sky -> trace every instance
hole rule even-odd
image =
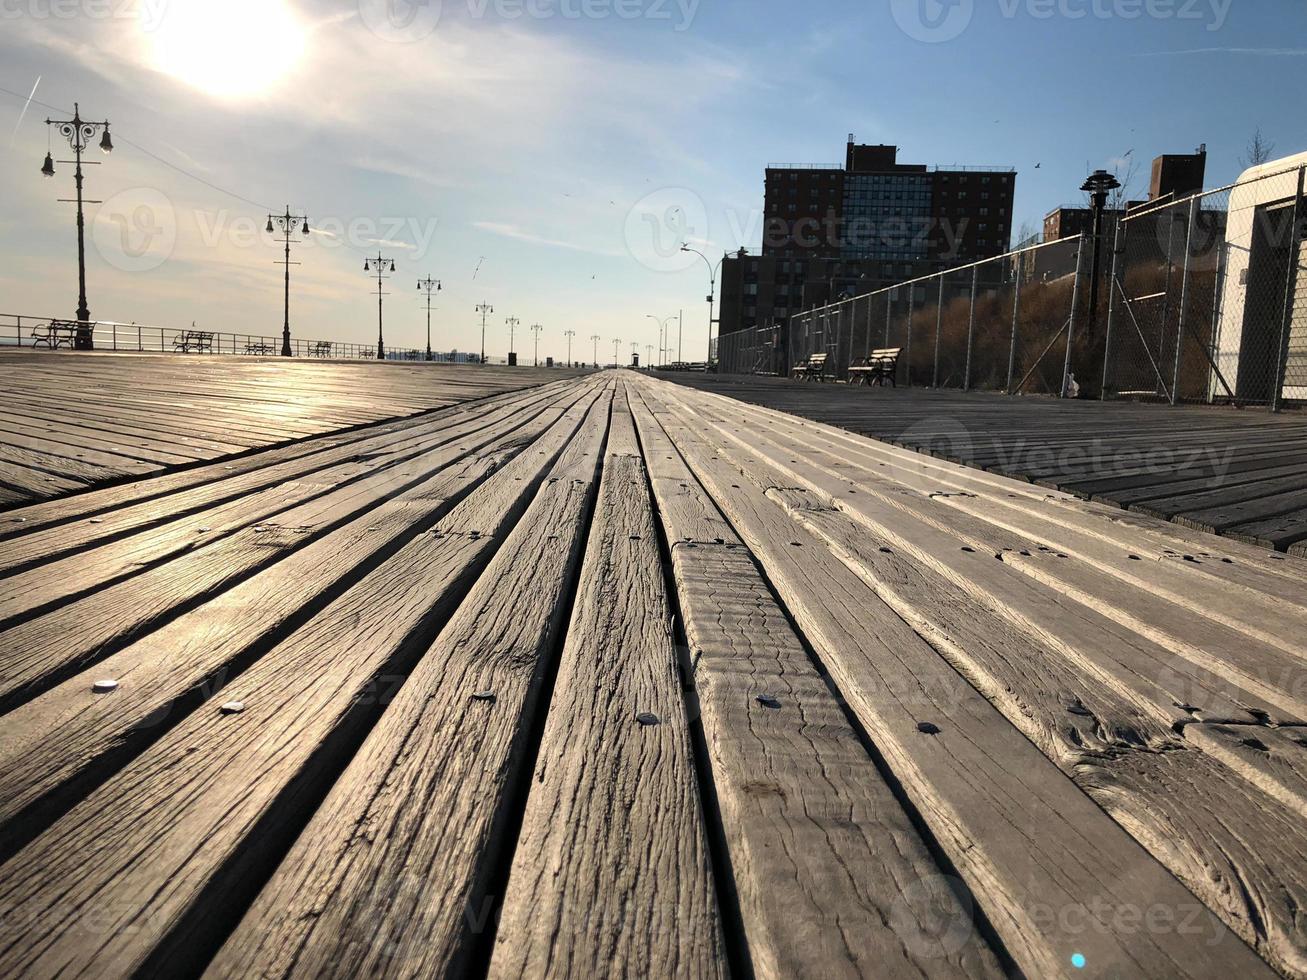
[[[1307,151],[1301,95],[1307,64],[1307,3],[1302,0],[442,0],[0,0],[0,314],[72,317],[77,301],[75,216],[72,167],[59,164],[53,180],[39,174],[48,147],[63,161],[70,150],[44,123],[80,105],[83,118],[110,121],[115,151],[88,169],[88,296],[95,319],[280,335],[283,310],[281,250],[264,228],[270,210],[308,216],[312,232],[292,258],[291,327],[295,337],[367,343],[377,335],[376,279],[364,272],[364,256],[382,253],[397,269],[384,286],[387,345],[424,347],[427,310],[416,280],[437,278],[432,345],[438,350],[480,350],[480,304],[488,304],[486,353],[501,357],[509,348],[508,317],[519,319],[515,348],[529,361],[537,322],[541,357],[577,357],[658,349],[660,319],[669,317],[673,358],[680,310],[682,357],[702,360],[707,342],[709,263],[678,248],[685,241],[711,258],[761,242],[764,167],[773,162],[839,163],[847,140],[898,145],[904,163],[1012,166],[1018,170],[1014,230],[1040,228],[1046,211],[1081,198],[1078,187],[1091,169],[1135,170],[1131,196],[1145,196],[1152,157],[1209,145],[1208,186],[1233,181],[1253,131],[1259,128],[1281,157]]]

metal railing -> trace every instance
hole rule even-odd
[[[282,349],[282,337],[237,332],[205,330],[196,326],[178,327],[109,321],[92,321],[91,326],[94,349],[102,351],[183,353],[209,355],[278,356]],[[67,349],[69,337],[46,341],[51,323],[72,323],[67,318],[0,313],[0,349],[22,348]],[[362,344],[291,337],[291,350],[294,357],[377,360],[375,343]],[[425,349],[386,346],[386,360],[425,361]],[[432,361],[443,363],[480,363],[480,354],[474,353],[433,351]],[[507,359],[487,356],[487,363],[506,363]]]
[[[1025,394],[1267,406],[1272,410],[1307,401],[1307,164],[1257,173],[1238,183],[1178,200],[1165,199],[1106,220],[1101,242],[1090,234],[1023,247],[1003,255],[904,282],[793,315],[787,323],[727,333],[720,338],[719,370],[724,373],[786,375],[813,354],[827,354],[826,373],[835,380],[848,380],[850,368],[880,349],[899,349],[897,384]]]

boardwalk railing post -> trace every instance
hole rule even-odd
[[[976,300],[978,287],[979,265],[973,267],[973,275],[971,288],[965,365],[963,391],[969,391],[970,387]]]
[[[944,303],[944,297],[945,275],[941,272],[939,280],[937,315],[935,338],[934,360],[932,380],[932,388],[938,388],[940,349]]]
[[[1079,238],[1070,314],[1067,323],[1066,351],[1060,397],[1066,398],[1068,394],[1072,363],[1072,352],[1075,335],[1076,320],[1079,298],[1083,275],[1084,257],[1087,250],[1087,234],[1083,232]]]
[[[1187,322],[1192,247],[1195,221],[1199,200],[1196,196],[1191,199],[1187,222],[1181,282],[1180,306],[1177,320],[1173,377],[1171,389],[1171,402],[1174,406],[1179,401],[1179,391],[1184,332]]]
[[[1289,342],[1297,292],[1298,269],[1303,245],[1301,231],[1304,215],[1304,192],[1307,188],[1307,165],[1299,166],[1292,223],[1288,231],[1288,266],[1279,340],[1276,351],[1270,401],[1270,410],[1278,413],[1286,377]]]
[[[1126,229],[1124,219],[1118,218],[1115,231],[1112,258],[1110,268],[1108,288],[1109,295],[1108,314],[1105,333],[1104,356],[1100,400],[1108,400],[1111,369],[1111,347],[1117,309],[1116,301],[1117,289],[1118,262],[1123,250],[1123,240]]]
[[[1005,390],[1008,395],[1013,394],[1012,387],[1015,368],[1016,351],[1018,336],[1021,290],[1023,274],[1022,263],[1022,257],[1019,252],[1017,259],[1014,280],[1014,290],[1012,323],[1006,385]]]

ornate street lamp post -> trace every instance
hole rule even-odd
[[[426,360],[431,362],[433,358],[431,346],[431,308],[433,292],[440,291],[442,287],[440,282],[429,277],[418,281],[417,290],[426,290],[427,327]]]
[[[481,357],[480,361],[483,366],[486,362],[485,347],[486,319],[489,314],[494,314],[493,306],[487,303],[481,303],[476,308],[476,312],[481,315]]]
[[[285,273],[284,286],[284,320],[281,356],[292,357],[290,337],[289,314],[290,266],[297,263],[292,263],[290,258],[292,241],[291,237],[297,224],[302,224],[301,232],[305,237],[310,234],[307,216],[293,216],[288,206],[284,215],[269,215],[266,230],[269,234],[275,234],[279,227],[283,235],[285,247],[284,258]]]
[[[513,361],[513,356],[515,352],[515,331],[517,326],[520,325],[520,319],[516,317],[511,316],[506,318],[505,322],[509,329],[510,333],[510,346],[509,350],[510,358],[510,362]]]
[[[529,328],[535,333],[534,346],[534,366],[539,368],[539,355],[538,350],[540,334],[544,327],[538,323],[533,325]]]
[[[90,319],[86,290],[84,203],[101,203],[97,202],[84,202],[83,195],[84,180],[82,155],[96,135],[102,131],[99,147],[107,155],[113,148],[108,121],[90,122],[81,119],[79,106],[76,102],[73,120],[58,120],[46,119],[46,125],[56,127],[60,134],[67,139],[74,154],[74,161],[60,161],[60,163],[75,162],[76,201],[63,200],[59,203],[77,203],[79,294],[75,348],[81,350],[93,350],[93,329]],[[48,151],[41,172],[50,179],[56,174],[52,152]],[[97,161],[86,161],[91,165]]]
[[[389,277],[386,272],[394,273],[395,269],[394,260],[385,258],[380,252],[375,260],[365,259],[365,272],[373,271],[372,267],[374,263],[378,284],[378,335],[377,358],[381,360],[385,359],[383,328],[383,281]],[[387,271],[387,262],[390,267]]]

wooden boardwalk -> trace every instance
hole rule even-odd
[[[841,384],[806,384],[766,377],[675,375],[677,381],[992,471],[1265,547],[1307,556],[1307,415],[1294,411],[1272,416],[1263,409],[1239,410],[1201,406],[1176,407],[1117,402],[1068,401],[925,389],[851,388]]]
[[[303,442],[314,454],[253,453],[240,471],[210,465],[24,506],[0,517],[0,976],[980,977],[1307,977],[1307,563],[628,371],[606,371]]]
[[[561,372],[505,368],[268,358],[218,358],[123,354],[82,355],[9,350],[0,357],[0,508],[175,468],[242,455],[254,449],[293,442],[314,435],[405,416],[558,378]]]

